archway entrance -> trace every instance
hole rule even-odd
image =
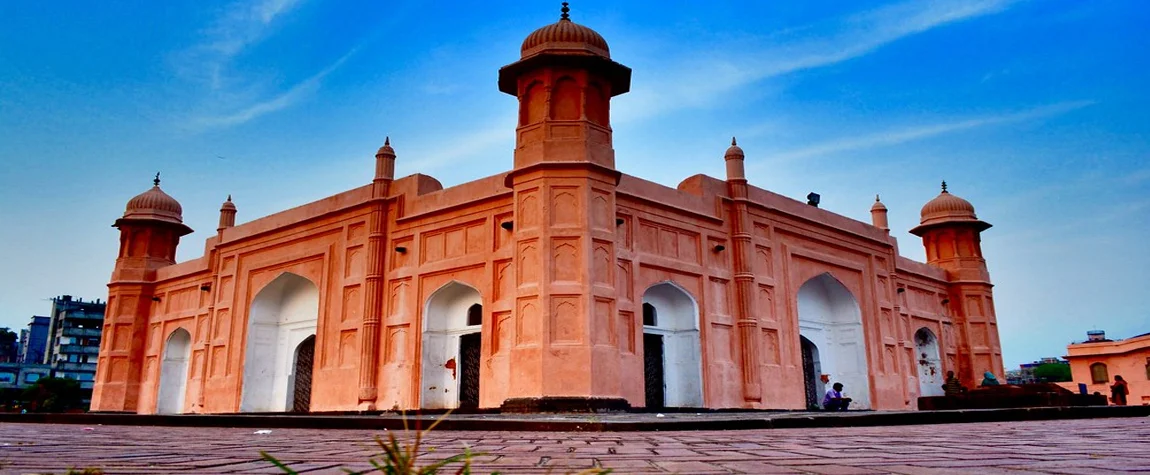
[[[800,336],[807,339],[817,352],[819,366],[817,380],[821,383],[821,375],[826,374],[830,383],[840,382],[845,386],[844,395],[853,398],[851,408],[870,408],[870,389],[866,357],[866,345],[863,332],[861,312],[857,301],[846,287],[828,273],[824,273],[809,280],[800,287],[798,294],[798,309]],[[819,393],[825,392],[825,387],[819,387]]]
[[[809,410],[816,410],[820,408],[821,402],[821,397],[825,392],[825,384],[821,379],[822,373],[817,346],[805,337],[800,336],[804,379],[804,388],[806,399],[806,405]]]
[[[165,345],[163,360],[161,365],[160,384],[156,412],[162,414],[176,414],[184,412],[184,404],[187,387],[188,371],[188,365],[191,349],[191,340],[190,335],[185,329],[177,329],[170,334]]]
[[[307,338],[296,347],[291,384],[293,397],[292,412],[308,412],[310,408],[312,381],[312,375],[315,347],[315,336],[313,335]]]
[[[915,349],[918,365],[918,376],[920,387],[920,396],[926,397],[931,396],[943,396],[945,392],[942,387],[944,380],[941,369],[940,353],[937,339],[933,332],[924,327],[919,329],[914,335]]]
[[[310,355],[314,355],[314,343],[318,319],[319,301],[319,289],[309,280],[293,273],[284,273],[263,288],[254,298],[249,311],[240,408],[240,412],[281,412],[295,409],[297,385],[295,381],[300,375],[297,365],[301,362],[300,351],[307,347],[300,345],[310,338]],[[310,395],[311,365],[307,370],[308,381],[307,388]]]
[[[475,288],[456,282],[451,282],[434,292],[428,300],[423,321],[421,387],[421,407],[429,409],[467,407],[478,407],[480,390],[481,333],[483,312],[481,295]]]
[[[673,407],[699,407],[703,406],[702,366],[697,307],[693,298],[685,291],[672,283],[666,282],[649,287],[643,296],[644,330],[644,380],[646,408]]]

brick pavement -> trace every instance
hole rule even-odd
[[[1150,470],[1150,417],[991,423],[840,428],[670,432],[550,432],[434,431],[424,440],[432,458],[457,453],[465,446],[485,454],[474,459],[478,473],[575,473],[591,467],[613,468],[616,473],[766,473],[853,474],[889,473],[908,474],[1094,474]],[[70,467],[99,467],[109,474],[208,473],[279,473],[259,456],[260,449],[272,453],[298,471],[309,473],[341,473],[339,468],[366,469],[377,430],[274,429],[270,434],[256,434],[249,428],[162,427],[0,423],[0,473],[61,473]]]

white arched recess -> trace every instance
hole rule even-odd
[[[914,335],[915,349],[918,366],[918,376],[920,388],[920,396],[942,396],[946,394],[942,387],[945,379],[942,374],[938,339],[928,328],[922,327]]]
[[[664,282],[649,287],[643,295],[643,303],[652,305],[655,310],[655,325],[644,325],[644,334],[661,335],[663,339],[664,403],[667,407],[703,407],[702,365],[698,307],[695,301],[685,290],[670,282]]]
[[[469,310],[473,305],[482,304],[481,294],[475,289],[467,285],[452,281],[435,291],[428,299],[423,318],[421,372],[421,407],[427,409],[457,408],[460,401],[460,377],[462,366],[460,359],[460,340],[463,335],[481,332],[482,325],[468,325]]]
[[[157,400],[156,412],[162,414],[176,414],[184,412],[184,405],[188,376],[188,368],[191,350],[191,338],[189,333],[181,328],[172,332],[166,342],[161,368],[159,394]]]
[[[316,333],[319,307],[319,291],[316,285],[306,278],[290,273],[283,273],[263,288],[255,297],[249,310],[240,412],[278,412],[290,410],[294,399],[293,376],[295,352],[300,343]]]
[[[844,396],[852,398],[851,408],[871,408],[870,391],[866,354],[866,346],[862,324],[861,312],[857,301],[847,288],[829,274],[823,273],[809,280],[800,287],[798,294],[798,307],[800,335],[806,338],[818,348],[820,372],[829,376],[829,385],[840,381],[844,386]]]

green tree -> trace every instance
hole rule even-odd
[[[17,344],[19,337],[17,333],[12,331],[7,327],[0,327],[0,362],[15,362],[17,358]]]
[[[80,407],[82,400],[82,393],[79,382],[73,379],[48,377],[40,379],[33,385],[24,390],[22,398],[29,410],[39,412],[62,412]]]
[[[1071,370],[1069,364],[1051,363],[1042,364],[1035,368],[1034,373],[1035,378],[1040,381],[1051,382],[1067,382],[1072,381]]]

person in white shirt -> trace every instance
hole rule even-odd
[[[823,402],[824,409],[828,411],[845,411],[847,410],[852,399],[848,397],[843,397],[842,393],[843,383],[835,382],[831,389],[826,392]]]

